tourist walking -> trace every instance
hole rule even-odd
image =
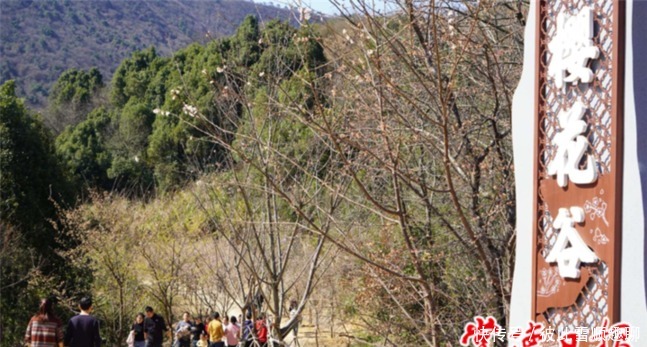
[[[252,314],[249,310],[246,314],[246,319],[243,324],[242,331],[242,340],[244,344],[243,345],[244,347],[248,347],[252,346],[253,341],[253,337],[254,323],[252,319]]]
[[[143,313],[139,312],[137,315],[134,322],[131,327],[132,341],[132,347],[144,347],[146,346],[144,325],[144,321],[145,317]]]
[[[256,337],[258,342],[261,347],[265,347],[267,346],[268,336],[268,328],[265,319],[265,315],[264,313],[260,313],[258,318],[255,323],[255,329]]]
[[[25,339],[24,337],[25,343],[32,347],[63,347],[63,336],[62,323],[54,313],[53,307],[54,307],[53,299],[50,298],[41,300],[38,311],[31,319],[26,330]]]
[[[210,345],[210,347],[224,347],[225,345],[224,341],[222,341],[224,336],[224,332],[222,323],[220,320],[220,316],[218,312],[214,312],[212,315],[212,319],[208,326],[208,330]]]
[[[161,316],[155,313],[152,307],[149,306],[145,308],[146,317],[144,324],[144,331],[146,339],[146,347],[161,347],[163,342],[163,335],[165,331],[169,331],[164,320]]]
[[[205,325],[202,321],[202,316],[197,316],[196,319],[195,323],[191,328],[192,338],[193,342],[192,343],[192,347],[197,347],[202,335],[206,333],[205,329]],[[209,346],[204,346],[207,347]]]
[[[298,304],[296,300],[292,300],[290,304],[289,312],[290,318],[291,323],[292,322],[293,326],[292,330],[295,338],[297,335],[300,321],[300,317],[298,315]]]
[[[175,334],[177,347],[190,347],[191,343],[191,329],[193,324],[191,322],[191,317],[188,312],[184,312],[182,320],[178,322],[175,328]]]
[[[93,307],[92,299],[88,297],[84,297],[79,302],[80,314],[72,317],[68,323],[64,340],[65,346],[74,347],[101,347],[101,340],[99,326],[99,321],[93,316],[91,314]]]
[[[235,347],[239,345],[240,339],[240,335],[241,329],[239,325],[238,327],[237,320],[236,316],[231,316],[229,323],[224,326],[224,330],[226,342],[227,347]]]

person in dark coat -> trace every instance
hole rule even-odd
[[[134,336],[133,347],[145,347],[145,341],[144,327],[145,315],[142,313],[138,313],[134,322],[131,328],[132,331],[134,331]]]
[[[144,323],[144,330],[147,342],[145,347],[161,347],[163,342],[163,336],[164,332],[168,331],[164,318],[159,315],[155,313],[152,307],[148,306],[145,311],[147,317]]]
[[[203,317],[199,316],[196,319],[195,324],[191,327],[192,339],[192,347],[197,347],[197,343],[200,341],[202,334],[206,334],[205,328],[205,324],[202,322],[202,318]]]
[[[95,317],[91,315],[92,308],[92,300],[88,297],[80,299],[79,306],[81,313],[71,318],[68,324],[64,340],[65,346],[74,347],[101,347],[101,339],[99,329],[99,322]]]

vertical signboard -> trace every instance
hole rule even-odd
[[[517,211],[517,238],[514,275],[510,308],[508,346],[516,347],[540,333],[541,346],[643,346],[647,319],[647,172],[647,71],[640,59],[647,54],[647,1],[579,0],[532,0],[525,30],[524,69],[514,97],[512,117]]]
[[[602,327],[620,319],[620,266],[622,239],[623,97],[623,60],[620,55],[624,50],[624,2],[616,0],[545,0],[536,2],[537,21],[535,110],[536,132],[535,151],[533,265],[531,319],[553,329],[556,341],[558,334]]]

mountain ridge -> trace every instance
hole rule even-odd
[[[51,1],[4,0],[0,4],[0,55],[0,84],[11,79],[16,80],[17,94],[26,99],[29,105],[36,108],[43,108],[46,104],[49,89],[63,71],[71,68],[86,69],[97,67],[104,76],[104,81],[109,81],[120,62],[135,51],[154,46],[160,54],[167,55],[193,42],[203,42],[231,34],[247,15],[252,14],[265,21],[276,18],[289,21],[292,17],[290,10],[243,0],[179,0],[145,1],[96,0],[88,1],[57,0]]]

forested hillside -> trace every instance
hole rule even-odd
[[[246,311],[270,319],[270,335],[280,342],[291,342],[296,335],[286,328],[300,322],[310,330],[303,332],[301,345],[354,346],[455,346],[465,324],[478,316],[494,316],[503,327],[508,316],[515,243],[514,177],[510,135],[511,98],[521,70],[523,3],[467,1],[456,7],[454,1],[439,1],[434,7],[401,6],[387,17],[368,10],[371,3],[362,1],[344,17],[323,23],[308,22],[308,11],[301,11],[298,27],[286,21],[247,16],[230,36],[187,45],[166,56],[155,48],[141,48],[121,60],[111,77],[94,68],[65,68],[51,88],[48,107],[39,116],[16,94],[16,83],[8,80],[0,89],[1,256],[0,331],[3,346],[18,346],[40,297],[56,297],[58,314],[65,320],[75,313],[78,298],[91,294],[107,346],[123,346],[134,316],[149,304],[168,322],[176,322],[185,310],[197,316],[215,312],[234,316]],[[333,342],[321,343],[324,333]]]
[[[63,71],[72,68],[86,69],[97,67],[108,80],[120,62],[134,51],[154,46],[161,55],[168,55],[192,42],[207,42],[214,38],[232,34],[247,14],[257,14],[263,21],[275,18],[290,19],[289,10],[258,4],[243,0],[216,0],[120,1],[91,0],[87,1],[57,0],[53,1],[3,0],[0,5],[0,83],[14,78],[17,82],[17,94],[33,106],[44,107],[52,84]]]
[[[87,256],[99,249],[82,251],[91,233],[82,232],[88,224],[73,208],[79,202],[99,202],[104,191],[139,202],[174,194],[188,183],[206,175],[233,170],[236,161],[228,149],[241,129],[252,131],[258,125],[248,120],[253,106],[240,98],[244,95],[252,100],[298,98],[308,91],[302,83],[302,78],[315,79],[322,76],[325,70],[323,49],[311,27],[299,29],[279,20],[272,20],[262,25],[256,16],[247,16],[232,36],[213,40],[204,45],[192,44],[164,58],[153,47],[137,51],[121,62],[111,81],[106,82],[98,69],[65,71],[54,84],[44,118],[33,114],[17,96],[14,80],[3,83],[1,92],[3,148],[1,153],[3,257],[2,315],[2,333],[11,341],[17,341],[23,332],[22,321],[28,320],[29,308],[38,297],[52,292],[65,299],[92,289],[96,274],[91,268],[115,257],[127,259],[125,254],[104,255],[96,264]],[[211,228],[194,203],[190,203],[186,236],[201,237],[192,227]],[[125,319],[124,312],[131,313],[136,306],[122,307],[122,313],[111,311],[102,317],[108,321]],[[113,342],[122,339],[123,326],[105,328]],[[175,226],[178,211],[159,210],[163,214],[171,212],[171,217],[160,217]],[[167,303],[164,312],[169,320],[173,315],[173,306]],[[159,225],[154,232],[179,232]],[[99,211],[97,222],[103,226],[102,213],[114,208],[106,206],[106,211]],[[110,230],[111,237],[123,238],[118,230]],[[264,114],[260,108],[252,112],[258,115]],[[154,247],[150,241],[142,247]],[[127,295],[140,295],[138,290]],[[14,253],[20,247],[25,252]],[[156,224],[157,216],[149,221]]]

